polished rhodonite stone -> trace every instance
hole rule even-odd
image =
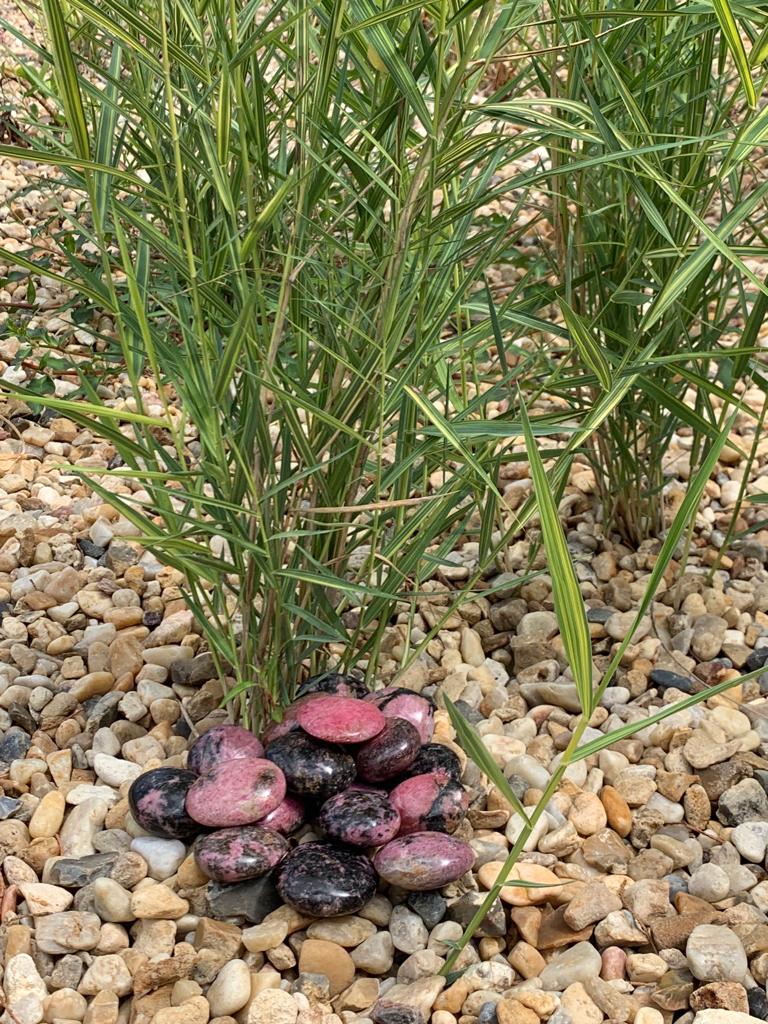
[[[351,788],[325,801],[318,817],[318,822],[329,838],[355,846],[381,846],[397,836],[400,826],[400,817],[384,792],[361,788]]]
[[[239,758],[259,758],[263,756],[263,747],[260,741],[249,731],[241,726],[229,724],[221,724],[212,728],[199,737],[190,748],[187,761],[187,768],[199,774],[205,773],[217,764],[221,762]]]
[[[262,826],[273,829],[285,835],[289,835],[301,826],[306,821],[306,809],[300,800],[292,796],[286,796],[278,806],[257,823]]]
[[[286,781],[282,772],[272,761],[260,758],[237,758],[217,765],[204,775],[198,777],[187,793],[187,811],[194,820],[204,825],[225,827],[252,823],[262,818],[279,805],[286,795]]]
[[[380,876],[388,883],[410,891],[423,891],[435,889],[457,880],[472,867],[476,855],[468,843],[455,837],[435,832],[418,832],[392,840],[376,853],[373,864]]]
[[[386,723],[385,717],[376,706],[368,702],[354,698],[329,694],[324,694],[302,704],[297,713],[297,720],[302,728],[313,737],[327,742],[344,744],[361,743],[372,738],[382,731]]]
[[[407,720],[417,729],[422,743],[427,743],[431,740],[434,729],[434,704],[430,699],[415,693],[403,687],[388,687],[369,695],[367,699],[380,708],[385,716],[389,718],[398,718]]]
[[[326,672],[308,678],[299,688],[297,692],[298,697],[317,692],[360,698],[364,697],[368,692],[365,682],[349,675],[331,672]]]
[[[209,878],[221,882],[236,882],[264,875],[278,864],[287,854],[290,848],[286,839],[276,831],[257,825],[246,825],[215,831],[201,838],[195,845],[194,856],[199,867]]]
[[[296,847],[285,859],[279,869],[277,887],[285,902],[301,912],[316,917],[327,917],[358,912],[372,897],[377,887],[376,874],[369,859],[363,854],[322,842],[313,842]]]
[[[200,831],[200,825],[186,812],[186,800],[189,789],[199,778],[191,771],[168,767],[159,767],[146,772],[136,778],[129,789],[128,798],[133,818],[142,829],[152,835],[176,839],[188,838]]]
[[[406,779],[391,791],[389,798],[401,818],[400,835],[406,835],[414,832],[429,831],[449,833],[454,832],[468,810],[468,794],[460,784],[451,779],[446,781],[438,775],[430,773]]]
[[[286,734],[300,729],[297,718],[298,712],[302,705],[308,701],[317,697],[317,693],[310,693],[284,708],[280,722],[271,722],[264,731],[262,737],[265,747],[275,740]]]
[[[442,743],[428,743],[423,745],[417,756],[408,768],[404,774],[411,776],[429,773],[435,773],[446,779],[453,779],[460,783],[462,772],[461,764],[456,754]]]
[[[290,792],[324,799],[347,788],[355,780],[356,770],[354,759],[347,753],[324,745],[301,731],[289,733],[275,740],[268,745],[265,756],[279,766],[285,776]]]
[[[402,718],[390,718],[380,733],[361,747],[357,752],[356,761],[358,773],[361,779],[372,782],[380,782],[400,774],[411,764],[418,754],[421,744],[419,734],[414,725]]]

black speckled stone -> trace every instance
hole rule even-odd
[[[323,805],[318,818],[319,825],[331,839],[351,845],[363,847],[383,845],[395,837],[400,829],[400,816],[388,799],[386,793],[362,789],[349,789],[332,797]]]
[[[674,688],[688,694],[693,693],[693,685],[691,679],[674,672],[662,669],[653,669],[649,677],[651,685],[655,687],[660,693],[664,693],[667,689]]]
[[[768,998],[764,990],[758,986],[756,986],[747,990],[747,996],[749,1007],[749,1014],[763,1020],[768,1020]]]
[[[405,771],[418,755],[421,745],[421,740],[417,729],[411,722],[401,718],[388,718],[385,728],[376,736],[361,746],[357,753],[356,760],[358,774],[361,779],[370,782],[380,782],[394,777]]]
[[[358,698],[362,698],[368,694],[368,689],[365,682],[350,675],[331,672],[326,672],[308,678],[298,689],[296,694],[297,698],[313,693],[319,692]]]
[[[370,1013],[370,1017],[374,1024],[424,1024],[425,1018],[418,1008],[402,1004],[389,1003],[383,1000],[374,1006]]]
[[[266,747],[265,757],[275,763],[282,771],[286,779],[288,790],[298,794],[325,799],[347,788],[355,780],[356,770],[354,759],[350,755],[312,738],[302,731],[293,731],[274,740]]]
[[[196,863],[207,876],[215,881],[232,883],[266,875],[290,852],[287,840],[276,831],[256,825],[246,825],[218,830],[200,838],[195,845],[194,854]]]
[[[267,915],[280,907],[284,903],[275,886],[275,871],[267,875],[246,881],[232,884],[213,882],[209,883],[206,892],[208,915],[215,918],[238,918],[253,924],[260,924]]]
[[[444,777],[452,779],[457,782],[461,782],[461,764],[456,754],[447,747],[439,743],[429,743],[423,745],[417,756],[403,774],[407,777],[431,773],[439,774]]]
[[[768,646],[763,646],[752,651],[748,656],[744,665],[744,672],[750,672],[762,667],[768,662]]]
[[[377,886],[377,877],[371,862],[365,855],[326,843],[318,842],[301,845],[294,849],[283,862],[279,870],[277,888],[284,901],[300,912],[317,917],[328,917],[356,913],[374,896]]]
[[[160,767],[141,774],[131,785],[128,796],[132,814],[137,823],[148,833],[167,838],[184,839],[203,831],[202,827],[187,814],[185,804],[188,790],[199,779],[196,774],[186,770],[167,767]]]

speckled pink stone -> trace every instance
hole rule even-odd
[[[430,832],[418,832],[406,836],[398,837],[380,849],[374,857],[374,867],[381,877],[388,883],[410,891],[430,891],[457,880],[471,868],[476,855],[469,844],[464,841],[442,833]]]
[[[391,790],[390,802],[400,815],[401,822],[400,835],[423,831],[434,831],[448,833],[454,832],[468,810],[469,797],[461,785],[453,780],[446,780],[435,774],[428,773],[408,778]]]
[[[306,819],[306,811],[302,802],[293,796],[286,796],[278,806],[257,823],[261,826],[275,830],[284,835],[288,835],[295,831]]]
[[[382,731],[386,723],[386,719],[382,712],[375,706],[362,700],[336,695],[320,695],[299,707],[296,717],[299,724],[308,734],[323,741],[340,744],[362,743],[372,738]]]
[[[265,817],[283,801],[286,793],[286,780],[281,770],[271,761],[259,758],[239,758],[218,764],[194,783],[187,792],[186,805],[187,814],[202,825],[224,827],[249,824]]]

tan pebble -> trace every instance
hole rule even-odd
[[[606,813],[608,824],[619,836],[623,838],[629,835],[632,827],[632,814],[627,802],[613,786],[606,786],[601,790],[600,798]]]
[[[176,919],[181,917],[189,911],[189,903],[180,897],[165,885],[158,884],[143,887],[139,890],[134,892],[131,899],[131,910],[137,919]]]
[[[190,853],[185,859],[179,867],[177,871],[177,879],[179,887],[183,889],[192,888],[196,888],[207,884],[209,880],[207,876],[200,870],[195,859],[194,855]]]
[[[603,1011],[594,1003],[581,982],[574,982],[565,989],[561,997],[561,1007],[567,1013],[571,1020],[580,1024],[601,1024],[603,1017]]]
[[[589,793],[580,793],[574,799],[568,819],[580,835],[585,836],[593,835],[607,825],[607,812],[603,803],[597,795]]]
[[[299,1009],[297,1003],[289,993],[277,988],[271,988],[263,991],[251,1002],[246,1017],[246,1024],[296,1024]]]
[[[534,946],[524,941],[518,941],[507,957],[511,966],[526,979],[537,977],[546,965],[544,958]]]
[[[519,1000],[512,998],[504,998],[496,1006],[497,1019],[500,1024],[539,1024],[539,1018],[537,1013],[532,1009],[522,1004]]]
[[[43,797],[35,810],[29,823],[29,830],[31,838],[50,838],[57,834],[62,824],[66,807],[64,794],[57,790],[53,790]]]
[[[337,995],[345,989],[352,983],[355,973],[355,966],[348,952],[342,947],[335,943],[324,940],[308,939],[302,944],[299,955],[299,973],[313,973],[325,975],[329,979],[331,995]]]
[[[62,912],[66,910],[74,900],[73,895],[63,888],[45,883],[36,883],[23,882],[18,886],[27,905],[32,916]]]
[[[209,1006],[207,1000],[202,996],[196,996],[189,999],[179,1006],[173,1006],[159,1009],[152,1019],[152,1024],[207,1024],[209,1017]]]
[[[501,890],[500,897],[502,901],[516,907],[523,907],[545,902],[555,895],[560,895],[562,887],[562,880],[550,870],[534,863],[523,862],[514,866],[510,872],[507,881]],[[491,888],[503,866],[503,862],[493,861],[482,866],[477,873],[478,880],[487,889]],[[542,888],[526,888],[508,884],[517,880],[536,883]]]

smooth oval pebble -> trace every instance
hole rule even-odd
[[[203,837],[195,844],[194,855],[196,863],[209,878],[221,882],[236,882],[262,876],[276,866],[289,853],[289,845],[286,839],[276,831],[257,825],[247,825],[215,831]]]
[[[304,703],[299,709],[296,716],[300,726],[310,735],[326,742],[344,744],[361,743],[372,738],[382,731],[386,723],[386,718],[378,708],[368,702],[350,697],[324,694]]]
[[[326,798],[347,788],[355,780],[356,770],[354,759],[348,754],[326,746],[301,731],[289,733],[271,742],[266,749],[265,756],[276,764],[284,773],[289,791],[303,795]]]
[[[418,731],[421,743],[426,744],[431,740],[434,729],[434,705],[431,699],[415,693],[405,688],[392,686],[368,695],[365,699],[377,705],[387,718],[404,719],[410,722]]]
[[[397,811],[401,819],[400,836],[422,831],[453,833],[466,814],[469,804],[469,796],[461,785],[452,779],[445,781],[436,774],[425,774],[406,779],[390,792],[390,801]]]
[[[298,731],[300,727],[297,718],[300,707],[309,700],[315,698],[318,694],[310,693],[283,709],[281,722],[272,722],[267,726],[262,735],[262,740],[265,747],[274,741],[290,732]]]
[[[386,793],[360,788],[352,788],[334,796],[324,803],[318,817],[318,823],[330,838],[355,846],[381,846],[397,836],[400,826],[400,816],[388,799]]]
[[[430,773],[436,774],[445,780],[452,779],[457,782],[461,782],[462,769],[458,756],[449,748],[440,743],[433,742],[424,744],[416,757],[404,774],[408,777]]]
[[[284,901],[302,913],[317,917],[327,917],[354,913],[363,907],[374,895],[377,885],[376,875],[370,860],[364,855],[323,842],[310,842],[297,847],[285,859],[279,869],[277,888]]]
[[[187,762],[187,769],[202,774],[221,762],[239,758],[259,758],[263,756],[264,750],[262,744],[249,730],[237,725],[221,724],[212,728],[200,736],[190,747]]]
[[[169,767],[158,767],[142,774],[131,784],[128,795],[131,812],[137,824],[146,832],[152,835],[175,839],[187,838],[199,832],[201,826],[186,812],[186,800],[189,790],[199,777],[191,771]]]
[[[436,889],[458,879],[472,867],[476,855],[468,843],[451,836],[435,832],[418,832],[392,840],[375,854],[373,863],[376,871],[388,883],[410,891],[426,891]]]
[[[186,804],[188,814],[196,821],[204,825],[223,827],[250,824],[262,818],[280,804],[286,793],[286,780],[282,772],[272,761],[260,758],[238,758],[220,764],[204,775],[198,777],[188,791]]]
[[[386,723],[381,732],[362,746],[357,752],[356,759],[358,774],[362,780],[372,782],[380,782],[401,774],[415,759],[420,749],[421,741],[416,727],[410,722],[401,718],[390,718]]]
[[[258,824],[266,828],[273,829],[285,835],[289,835],[301,826],[306,821],[306,809],[300,800],[292,796],[286,796],[280,804],[266,816],[258,821]]]
[[[301,697],[311,693],[325,693],[358,698],[363,698],[369,693],[364,681],[349,675],[331,672],[326,672],[309,677],[305,682],[301,684],[297,692],[297,697]]]

